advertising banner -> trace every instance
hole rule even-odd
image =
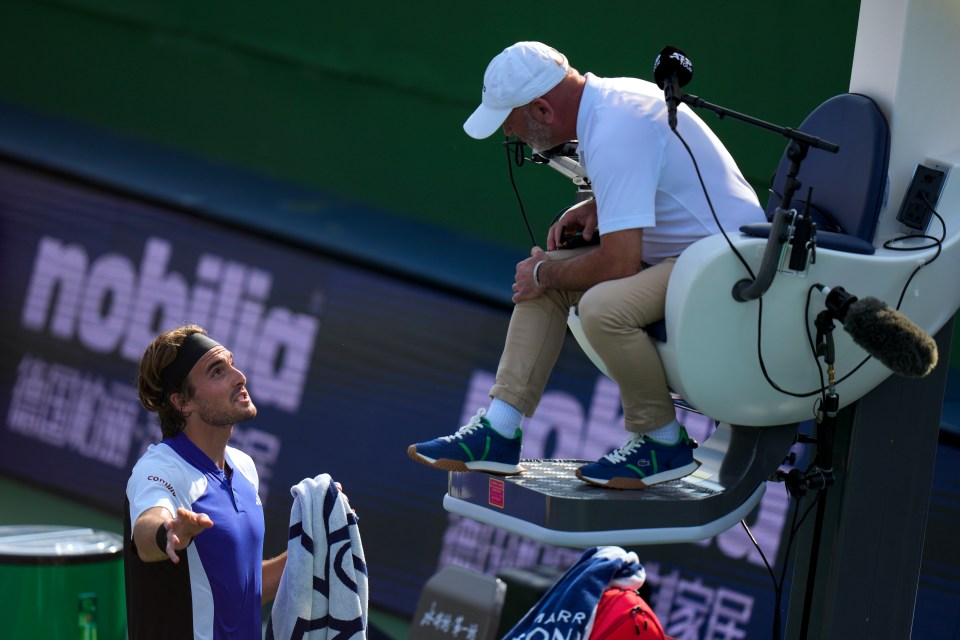
[[[446,513],[441,506],[447,479],[444,473],[411,462],[405,452],[410,443],[452,433],[486,403],[510,315],[507,310],[206,220],[202,217],[6,162],[0,162],[0,323],[0,471],[120,514],[128,472],[146,447],[159,439],[159,427],[137,401],[135,379],[138,360],[153,335],[188,321],[198,323],[232,351],[260,413],[255,419],[236,426],[233,444],[251,454],[258,467],[267,523],[266,553],[272,556],[285,548],[292,500],[289,489],[304,478],[327,472],[340,482],[357,511],[370,572],[371,604],[412,617],[423,583],[441,567],[454,564],[492,574],[506,567],[569,568],[581,551],[550,547]],[[736,528],[703,543],[637,548],[653,589],[652,604],[672,634],[682,639],[764,637],[771,629],[773,596],[769,574],[744,530]],[[570,337],[536,415],[525,422],[524,458],[597,458],[625,441],[617,387],[595,369]],[[772,484],[750,524],[771,563],[781,557],[789,505],[781,486]],[[703,440],[712,428],[708,419],[693,414],[682,417],[692,435]]]

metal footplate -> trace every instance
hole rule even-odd
[[[526,473],[509,477],[473,472],[451,472],[443,505],[447,511],[551,545],[579,548],[601,545],[624,546],[689,542],[712,537],[734,526],[757,506],[764,492],[766,481],[782,463],[797,434],[797,424],[759,428],[720,424],[714,433],[695,452],[695,458],[702,463],[698,470],[685,478],[634,491],[612,490],[591,486],[576,478],[575,469],[587,462],[572,460],[523,460]]]

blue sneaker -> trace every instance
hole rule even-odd
[[[468,424],[462,427],[454,434],[437,438],[431,441],[410,445],[407,450],[408,456],[415,461],[446,471],[481,471],[501,475],[513,475],[526,471],[519,464],[522,441],[522,432],[518,428],[516,437],[512,439],[506,438],[493,429],[485,416],[486,410],[481,408]]]
[[[633,434],[625,444],[597,461],[580,467],[576,472],[577,477],[590,484],[615,489],[642,489],[655,484],[677,479],[687,476],[698,468],[700,463],[693,458],[693,450],[698,444],[686,434],[685,428],[681,427],[680,436],[677,442],[669,445],[656,441],[638,433]]]

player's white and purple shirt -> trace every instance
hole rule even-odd
[[[133,468],[126,490],[128,507],[125,563],[129,637],[133,640],[144,638],[261,639],[262,554],[264,531],[263,509],[258,496],[258,476],[252,458],[231,446],[226,448],[226,470],[220,468],[182,433],[149,448]],[[180,555],[181,563],[166,561],[147,563],[139,560],[132,537],[133,522],[146,510],[159,505],[175,514],[180,507],[210,516],[214,526],[200,533]]]

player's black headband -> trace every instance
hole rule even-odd
[[[176,356],[173,362],[162,370],[160,378],[164,391],[169,392],[180,388],[190,371],[203,355],[211,349],[222,345],[203,333],[193,333],[187,337],[179,348]]]

